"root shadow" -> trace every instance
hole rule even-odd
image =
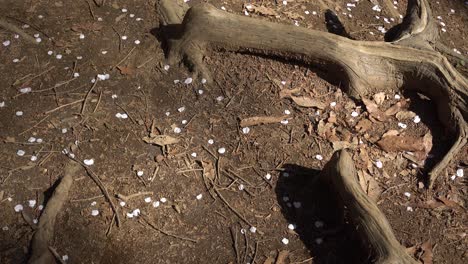
[[[314,263],[324,264],[325,263],[365,263],[369,262],[369,254],[361,245],[361,241],[357,235],[353,226],[346,221],[346,213],[343,206],[330,185],[318,180],[319,170],[307,168],[291,164],[287,164],[282,168],[289,174],[288,178],[282,175],[278,181],[276,189],[277,198],[284,216],[288,222],[296,226],[295,231],[303,242],[314,259]],[[298,201],[301,205],[300,208],[296,208]],[[323,226],[319,225],[323,222]]]

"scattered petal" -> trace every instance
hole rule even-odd
[[[94,159],[85,159],[83,162],[85,165],[90,166],[94,164]]]
[[[224,154],[226,151],[227,150],[223,147],[222,147],[218,149],[218,153],[220,154]]]
[[[23,150],[18,150],[17,153],[18,156],[24,156],[25,155],[25,151]]]
[[[21,212],[23,209],[23,205],[19,204],[14,207],[15,212]]]
[[[203,196],[202,194],[198,194],[196,197],[197,200],[201,200]]]
[[[280,241],[285,245],[287,245],[289,243],[289,239],[285,238],[284,238]]]
[[[99,210],[98,210],[95,209],[91,211],[91,215],[94,216],[98,216],[99,214]]]

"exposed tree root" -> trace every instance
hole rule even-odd
[[[55,263],[55,259],[54,255],[49,248],[53,240],[55,221],[58,214],[61,210],[66,200],[67,200],[69,191],[73,183],[73,177],[81,166],[75,162],[70,160],[65,167],[65,174],[56,188],[52,196],[47,203],[41,216],[39,222],[38,227],[33,237],[31,244],[31,249],[32,253],[29,259],[28,263],[41,264],[46,264]]]
[[[357,180],[357,175],[355,167],[351,157],[344,149],[335,153],[322,172],[321,176],[325,181],[330,182],[333,188],[337,193],[349,212],[351,219],[356,227],[356,231],[360,236],[364,244],[369,247],[372,258],[371,263],[392,264],[414,264],[419,263],[406,253],[405,249],[396,239],[392,229],[385,216],[379,209],[374,201],[365,194]]]
[[[190,8],[180,0],[161,0],[157,4],[161,27],[167,40],[168,56],[168,63],[175,64],[184,61],[195,74],[210,80],[210,73],[203,62],[203,58],[208,50],[222,50],[247,52],[300,61],[322,67],[329,73],[328,80],[334,83],[341,83],[344,90],[352,97],[358,99],[380,92],[392,93],[410,90],[425,94],[435,102],[439,118],[450,130],[459,136],[448,153],[428,174],[427,185],[431,187],[436,178],[466,143],[468,107],[467,79],[453,67],[445,56],[435,50],[438,34],[427,0],[409,0],[407,13],[400,25],[396,26],[388,39],[392,42],[357,41],[328,33],[287,25],[280,24],[228,13],[217,9],[207,3],[200,3]]]
[[[16,26],[6,21],[4,18],[0,17],[0,27],[1,27],[12,32],[16,33],[32,44],[38,44],[38,42],[32,37],[23,31],[23,30]]]

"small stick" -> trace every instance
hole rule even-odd
[[[204,146],[201,147],[210,154],[217,160],[218,160],[218,158],[214,153]]]
[[[153,57],[152,57],[146,61],[141,64],[137,66],[137,69],[139,69],[145,66],[146,64],[155,59],[154,55]]]
[[[136,47],[135,45],[126,56],[114,66],[110,69],[112,69],[117,67],[122,63],[129,57]]]
[[[98,82],[98,78],[95,78],[95,81],[91,88],[89,89],[84,99],[83,100],[83,104],[81,110],[81,114],[83,115],[85,110],[87,98],[89,97],[89,95],[93,90],[97,84]]]
[[[193,239],[184,237],[170,233],[159,228],[152,223],[148,220],[147,221],[146,217],[141,217],[142,220],[149,226],[155,230],[156,230],[165,235],[168,236],[179,239],[188,241],[194,243],[198,243],[198,240]]]
[[[87,2],[90,13],[94,21],[95,20],[96,20],[93,10],[89,2],[90,1],[85,1]]]
[[[233,241],[233,245],[236,257],[237,263],[240,263],[240,258],[238,250],[237,241],[237,231],[236,233],[233,227],[231,227],[230,230],[231,236]]]
[[[250,222],[235,209],[229,204],[221,194],[219,190],[217,188],[213,188],[216,193],[230,210],[235,214],[243,221],[250,226],[253,226]]]
[[[50,110],[43,113],[47,115],[61,109],[65,107],[79,103],[85,101],[82,99],[69,103],[65,104]]]
[[[70,202],[77,202],[88,201],[97,199],[105,197],[102,195],[97,195],[99,196],[95,196],[93,197],[80,199],[70,200]]]
[[[93,111],[94,114],[96,112],[101,101],[102,96],[103,92],[101,91],[99,95],[98,101]]]
[[[66,264],[66,263],[58,253],[55,248],[54,248],[50,246],[49,247],[48,246],[49,250],[56,259],[58,261],[62,264]]]
[[[6,21],[2,18],[0,18],[0,27],[2,27],[6,29],[7,30],[14,32],[18,34],[25,39],[31,43],[37,45],[38,43],[35,39],[26,33],[18,27]]]
[[[88,174],[98,186],[102,192],[108,202],[109,202],[110,206],[116,217],[116,224],[119,228],[121,221],[120,223],[120,218],[117,209],[110,196],[106,188],[98,176],[86,165],[82,162],[81,161],[76,159],[69,156],[68,155],[69,158],[78,163],[85,169]]]
[[[134,194],[128,195],[127,196],[119,193],[116,196],[117,198],[126,202],[131,199],[137,197],[147,195],[152,195],[155,193],[151,192],[139,192]]]
[[[32,126],[20,133],[18,134],[21,135],[22,135],[31,130],[47,119],[50,115],[46,115],[45,117],[36,123]]]
[[[24,83],[32,81],[32,80],[41,76],[55,68],[55,66],[53,66],[48,69],[38,74],[33,76],[26,81],[22,82]],[[22,77],[24,78],[19,79],[13,83],[13,85],[17,85],[26,77]]]

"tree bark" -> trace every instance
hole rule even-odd
[[[438,34],[427,0],[409,0],[407,12],[402,23],[394,28],[388,42],[357,41],[329,33],[276,23],[228,13],[217,9],[209,4],[201,3],[190,8],[181,0],[160,0],[157,4],[161,28],[166,37],[168,50],[167,57],[169,64],[186,63],[194,74],[211,81],[210,72],[202,61],[207,51],[214,50],[245,52],[289,59],[319,66],[325,68],[329,74],[327,79],[335,83],[341,83],[343,90],[355,99],[365,98],[379,92],[393,93],[410,90],[425,94],[435,102],[440,120],[456,137],[450,150],[428,174],[426,186],[432,187],[435,179],[446,167],[450,161],[466,144],[468,108],[467,79],[455,69],[444,55],[435,50]]]

